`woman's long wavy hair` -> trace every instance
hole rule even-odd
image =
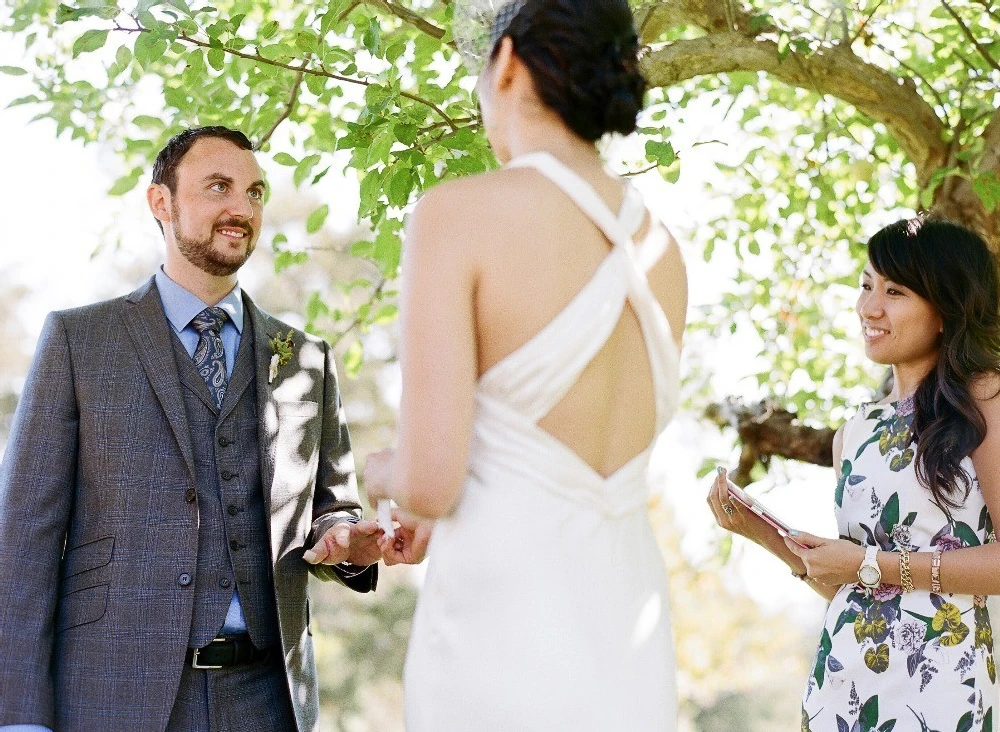
[[[987,427],[972,390],[974,381],[983,374],[1000,371],[1000,278],[997,261],[982,238],[965,228],[943,219],[918,217],[893,223],[876,233],[867,244],[870,263],[881,276],[907,288],[931,303],[943,321],[937,364],[918,386],[915,397],[914,437],[917,441],[915,470],[918,479],[944,511],[959,507],[968,496],[972,483],[961,462],[983,442]]]

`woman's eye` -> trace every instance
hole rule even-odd
[[[887,291],[888,294],[896,296],[901,296],[906,294],[894,288],[889,288]]]
[[[871,289],[871,285],[870,284],[866,282],[862,282],[861,285],[861,289],[868,291],[872,290]]]

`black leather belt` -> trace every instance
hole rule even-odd
[[[245,665],[260,662],[268,659],[271,653],[270,649],[258,649],[252,643],[249,634],[215,638],[206,646],[202,648],[189,648],[185,657],[185,663],[189,664],[196,669],[217,669]]]

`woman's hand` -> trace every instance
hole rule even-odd
[[[806,569],[807,576],[817,582],[829,585],[837,585],[854,584],[858,582],[858,571],[864,559],[865,553],[864,547],[850,541],[841,539],[828,539],[815,536],[805,532],[795,531],[789,538],[785,538],[785,543],[789,550],[800,558]],[[804,549],[799,544],[809,547]]]
[[[770,534],[776,537],[778,532],[758,516],[735,500],[730,493],[727,483],[727,472],[724,468],[720,467],[708,495],[707,501],[719,526],[728,531],[745,537],[759,544],[766,544],[765,538]]]
[[[392,448],[387,448],[368,455],[363,472],[363,480],[365,492],[369,502],[373,507],[377,506],[379,500],[390,499],[389,490],[395,452]]]
[[[390,537],[384,533],[379,537],[378,541],[384,563],[388,566],[401,563],[408,564],[417,564],[424,560],[434,524],[431,520],[420,519],[398,508],[393,508],[392,517],[395,524],[394,531],[395,537]]]

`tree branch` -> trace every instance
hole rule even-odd
[[[917,169],[921,186],[946,157],[946,147],[941,138],[945,127],[934,110],[917,91],[914,85],[905,83],[883,69],[865,62],[846,47],[819,48],[808,56],[789,52],[783,59],[776,43],[768,39],[750,38],[741,33],[723,32],[692,40],[677,41],[652,52],[643,61],[643,69],[650,85],[655,87],[668,86],[702,75],[741,71],[763,71],[790,85],[833,96],[853,105],[868,116],[887,125]]]
[[[835,430],[828,428],[815,428],[802,424],[794,414],[767,400],[748,405],[736,398],[728,398],[723,403],[710,405],[705,411],[703,417],[721,427],[731,427],[737,431],[742,444],[751,450],[756,459],[765,461],[774,456],[825,466],[832,466],[832,446]]]
[[[445,30],[428,21],[416,13],[389,0],[363,0],[368,4],[374,5],[383,9],[406,23],[415,27],[424,33],[439,40],[443,38],[445,34]]]
[[[257,143],[255,149],[258,150],[269,140],[281,123],[288,119],[294,109],[304,76],[303,72],[299,71],[296,75],[289,97],[283,112],[275,121],[272,125]]]
[[[357,314],[350,324],[344,329],[340,331],[329,339],[330,345],[335,347],[345,337],[362,324],[363,318]],[[369,307],[379,299],[387,283],[385,277],[380,279],[367,301],[358,308],[359,310],[367,305]]]
[[[971,30],[961,17],[949,4],[946,0],[941,0],[942,5],[955,21],[964,35],[973,45],[984,60],[996,71],[1000,71],[1000,63],[990,55],[988,51],[975,37]]]
[[[258,53],[251,54],[229,48],[221,47],[225,53],[257,63],[315,76],[367,87],[373,85],[371,81],[341,75],[329,72],[324,69],[313,68],[306,66],[295,66],[291,64],[265,58]],[[437,113],[452,129],[458,131],[454,121],[437,105],[430,101],[410,92],[400,91],[400,96],[428,107]],[[183,33],[178,33],[175,39],[203,48],[209,49],[216,48],[209,43]],[[116,23],[114,30],[132,33],[153,32],[139,25],[134,28],[124,27]]]

